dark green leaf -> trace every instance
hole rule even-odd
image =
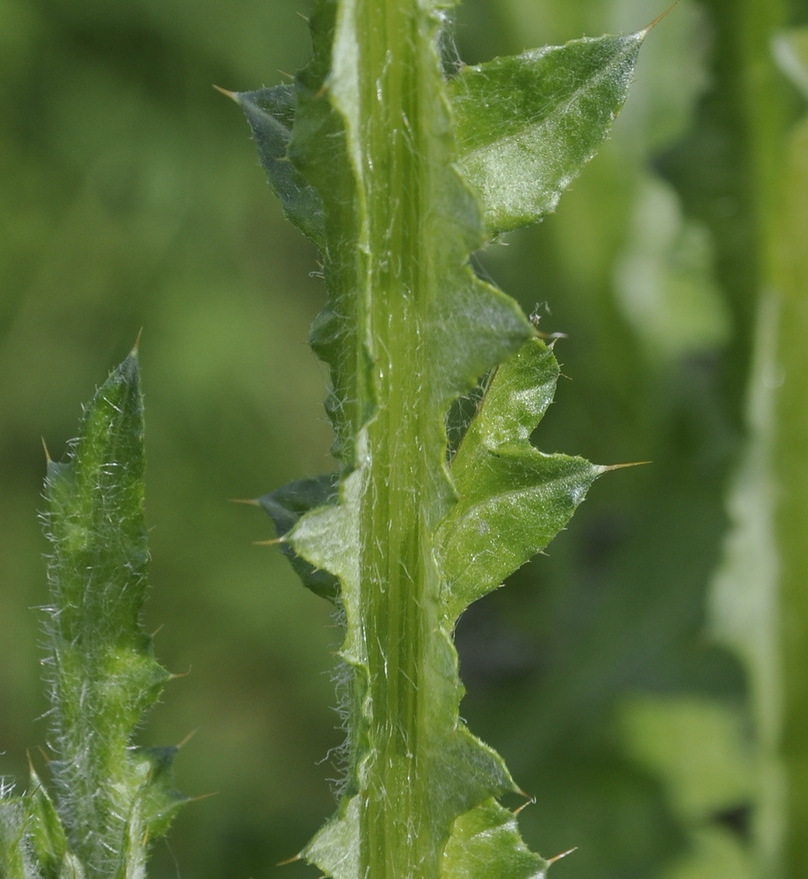
[[[337,499],[337,477],[335,473],[296,481],[263,496],[258,499],[261,506],[272,519],[279,537],[283,537],[294,528],[301,516],[317,508],[335,504]],[[290,543],[284,542],[281,547],[305,586],[315,593],[331,601],[336,601],[340,591],[339,580],[328,570],[315,567],[296,553]]]
[[[319,246],[324,244],[323,214],[322,205],[316,190],[307,183],[288,158],[287,150],[295,114],[295,91],[293,86],[280,85],[275,87],[230,94],[242,108],[250,125],[257,148],[261,164],[290,221]]]

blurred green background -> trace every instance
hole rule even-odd
[[[282,217],[260,170],[241,114],[209,86],[239,90],[274,84],[309,58],[305,0],[131,0],[0,0],[0,541],[0,773],[25,779],[26,752],[48,747],[36,607],[46,601],[38,512],[44,465],[40,436],[57,458],[76,428],[80,403],[128,351],[139,332],[147,410],[148,493],[153,591],[147,614],[162,662],[178,674],[141,737],[148,744],[177,743],[196,730],[177,760],[178,787],[192,796],[216,795],[188,806],[154,856],[153,879],[315,875],[302,865],[272,866],[297,852],[332,809],[329,751],[341,742],[331,679],[339,637],[326,604],[302,589],[276,550],[250,545],[272,534],[259,511],[229,503],[329,469],[330,431],[322,410],[326,374],[306,345],[307,329],[323,300],[314,251]],[[743,403],[749,375],[761,266],[755,157],[778,132],[778,119],[751,126],[744,109],[761,80],[785,118],[798,107],[798,94],[761,59],[776,27],[807,22],[800,5],[684,1],[646,40],[632,93],[609,141],[549,219],[481,255],[482,268],[528,309],[543,308],[545,329],[569,335],[556,349],[567,377],[537,438],[543,449],[581,454],[597,462],[654,461],[604,478],[550,551],[465,615],[457,632],[467,697],[461,709],[471,728],[503,753],[519,783],[538,800],[520,816],[526,839],[548,857],[577,845],[577,853],[553,869],[559,879],[696,879],[752,876],[746,854],[754,786],[748,676],[737,657],[713,637],[707,609],[727,527],[725,492],[744,438]],[[456,49],[468,63],[589,34],[640,29],[662,10],[645,0],[467,0],[457,13]]]

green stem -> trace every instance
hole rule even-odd
[[[432,547],[435,513],[443,509],[442,439],[431,426],[432,412],[422,404],[430,375],[423,344],[435,286],[427,256],[434,244],[425,239],[427,205],[441,156],[435,156],[435,138],[424,121],[436,117],[424,107],[435,98],[430,88],[440,75],[433,46],[422,35],[424,14],[413,0],[360,0],[354,7],[358,45],[359,119],[363,131],[361,185],[366,202],[362,275],[364,285],[359,298],[360,321],[373,367],[377,409],[358,443],[367,466],[360,507],[363,632],[369,684],[366,738],[374,744],[360,773],[361,875],[396,878],[438,876],[438,852],[429,830],[429,746],[424,731],[434,688],[424,679],[429,658],[441,652],[438,615],[439,577]]]
[[[575,43],[482,66],[451,88],[444,82],[437,42],[450,0],[318,0],[311,19],[314,56],[291,89],[282,86],[236,95],[250,122],[266,172],[288,215],[319,246],[329,301],[312,328],[312,346],[332,370],[327,409],[333,423],[340,479],[304,479],[261,498],[309,588],[340,603],[347,630],[342,655],[351,676],[348,780],[337,811],[300,854],[334,879],[525,879],[543,874],[548,862],[526,850],[513,817],[496,799],[518,789],[500,757],[471,734],[459,718],[460,684],[452,634],[458,615],[548,544],[604,469],[566,456],[540,454],[528,440],[550,402],[558,366],[515,301],[473,274],[468,254],[484,245],[486,236],[535,220],[554,207],[561,190],[586,162],[621,105],[643,34]],[[488,413],[449,465],[444,421],[453,402],[496,368],[473,424]]]

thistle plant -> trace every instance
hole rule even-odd
[[[623,102],[646,29],[633,35],[585,39],[467,68],[444,57],[450,3],[427,0],[317,0],[312,18],[313,59],[292,84],[233,95],[247,114],[267,174],[288,216],[318,247],[329,300],[313,326],[311,344],[331,370],[328,410],[334,429],[335,473],[303,480],[259,498],[306,586],[333,603],[346,632],[340,655],[345,675],[345,775],[336,812],[299,855],[334,879],[518,879],[543,876],[552,862],[528,850],[502,797],[522,793],[499,755],[470,732],[458,715],[462,689],[452,637],[459,615],[542,549],[568,521],[596,478],[610,468],[571,455],[542,453],[530,440],[553,398],[559,373],[552,339],[511,299],[472,270],[470,256],[495,238],[552,212],[563,189],[594,153]],[[135,353],[109,377],[85,411],[79,438],[62,464],[48,461],[46,531],[51,541],[48,674],[51,690],[53,797],[32,769],[30,788],[20,796],[4,788],[0,806],[0,862],[3,879],[140,879],[150,843],[164,831],[183,799],[171,789],[171,749],[137,749],[132,735],[170,675],[156,661],[139,617],[146,588],[147,549],[143,516],[143,421]]]
[[[331,386],[326,406],[334,428],[335,473],[294,483],[260,498],[305,585],[334,603],[346,633],[340,656],[346,671],[346,771],[337,811],[299,855],[334,879],[483,879],[543,876],[550,862],[526,849],[512,814],[498,799],[519,789],[499,756],[466,728],[457,711],[463,694],[452,636],[459,615],[543,548],[563,528],[595,479],[607,469],[577,457],[539,452],[530,438],[553,398],[559,372],[552,343],[508,296],[473,272],[469,255],[505,232],[535,221],[554,209],[561,192],[600,145],[624,100],[646,29],[631,35],[584,39],[467,68],[444,57],[450,2],[435,0],[318,0],[310,20],[314,57],[292,84],[231,95],[245,111],[265,170],[288,218],[317,245],[329,299],[310,332],[313,349],[330,366]],[[471,409],[455,441],[449,442],[446,422]]]
[[[137,353],[133,352],[108,378],[85,409],[78,438],[71,445],[64,462],[47,461],[45,529],[52,546],[47,566],[51,601],[47,607],[45,671],[50,688],[51,749],[49,767],[54,783],[51,794],[32,766],[28,790],[18,795],[5,783],[0,798],[0,877],[13,879],[142,879],[150,844],[165,831],[184,798],[172,788],[171,765],[176,748],[135,748],[133,734],[171,676],[153,656],[151,640],[139,620],[147,588],[148,550],[143,508],[144,494],[143,408],[139,384]]]

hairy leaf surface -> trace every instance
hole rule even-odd
[[[27,833],[28,843],[37,863],[46,877],[59,876],[68,848],[66,833],[55,806],[47,790],[33,768],[30,769],[30,786],[25,796],[28,819]]]
[[[137,358],[134,352],[109,377],[84,411],[80,432],[63,463],[49,461],[45,490],[48,508],[44,521],[51,546],[48,568],[52,605],[47,629],[50,649],[47,668],[53,691],[53,745],[58,758],[51,763],[57,785],[56,805],[72,855],[64,851],[62,868],[75,875],[80,868],[92,876],[140,876],[150,841],[162,834],[183,798],[172,791],[169,769],[174,749],[140,750],[131,744],[134,731],[170,676],[153,657],[151,640],[142,627],[140,615],[147,588],[148,547],[143,511],[143,412]],[[31,798],[34,820],[33,839],[45,862],[60,855],[61,835],[48,800],[37,781]]]

